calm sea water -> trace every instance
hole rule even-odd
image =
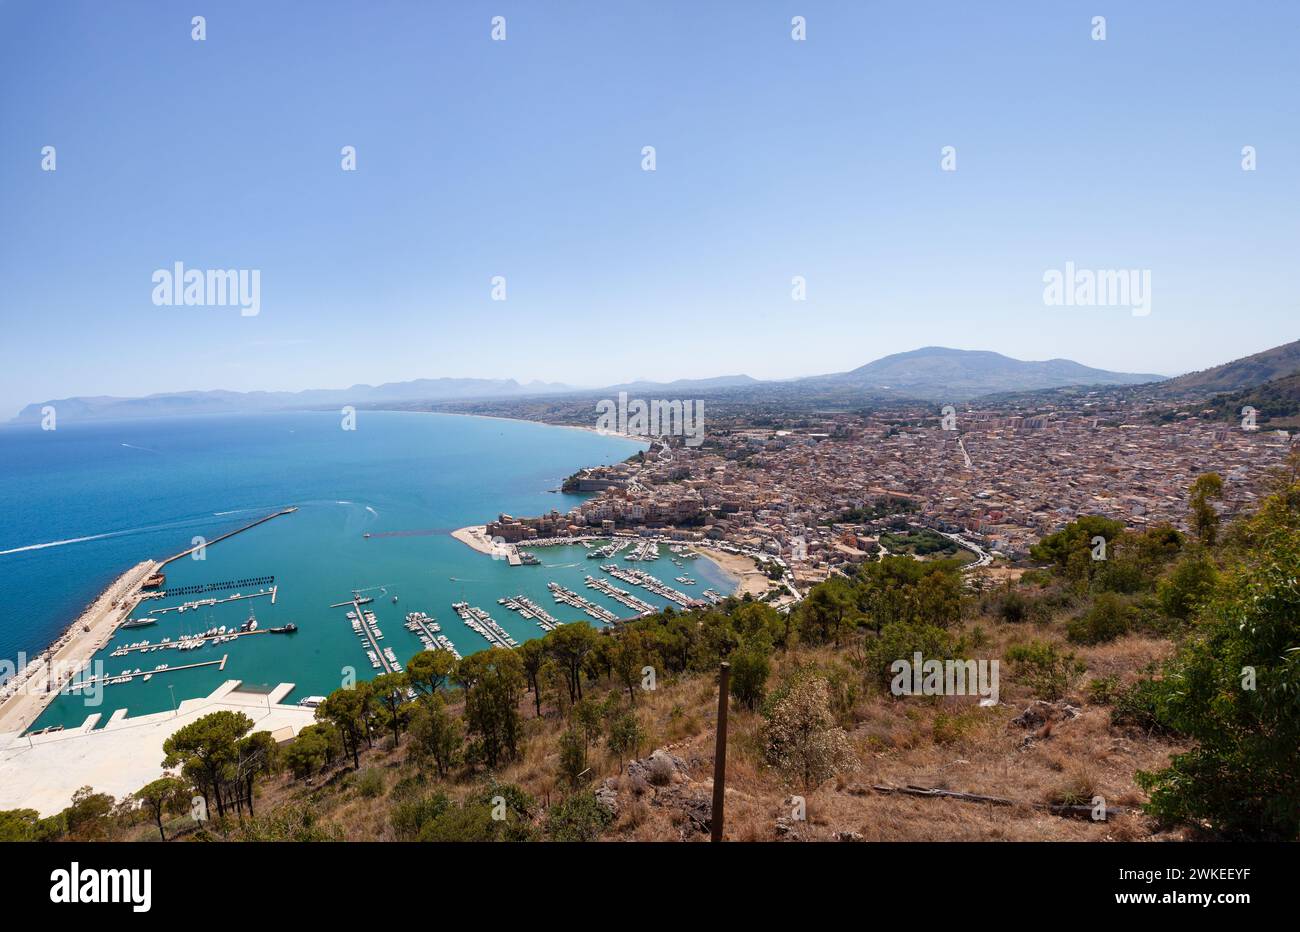
[[[287,701],[336,689],[349,666],[364,680],[375,674],[343,611],[327,607],[348,598],[354,588],[368,591],[386,639],[403,663],[422,646],[403,626],[407,611],[420,610],[434,616],[463,655],[488,646],[458,620],[449,604],[462,599],[485,609],[519,641],[543,634],[536,624],[496,604],[499,597],[524,593],[563,621],[584,617],[554,602],[545,584],[556,581],[624,617],[630,610],[584,587],[586,574],[602,575],[582,547],[541,548],[542,566],[514,567],[475,552],[447,535],[455,528],[483,522],[501,512],[528,514],[571,508],[583,498],[550,492],[580,466],[619,462],[641,447],[635,442],[588,432],[499,419],[361,411],[355,431],[342,431],[337,413],[307,413],[62,425],[54,432],[10,425],[0,428],[0,597],[7,610],[0,618],[0,657],[40,651],[116,576],[142,559],[167,557],[189,547],[195,535],[209,540],[291,504],[300,510],[208,548],[202,561],[187,558],[167,566],[168,587],[275,575],[279,596],[223,604],[193,612],[164,614],[155,626],[121,632],[98,656],[108,674],[229,657],[224,672],[208,666],[105,687],[102,704],[89,709],[83,696],[60,696],[35,725],[80,725],[92,711],[106,719],[119,707],[133,715],[169,709],[174,700],[207,694],[228,678],[255,685],[296,684]],[[116,645],[243,623],[252,606],[261,628],[295,622],[296,635],[260,635],[188,652],[164,651],[109,658]],[[700,558],[679,569],[665,558],[644,568],[683,591],[729,590],[730,580],[715,564]],[[641,588],[633,593],[654,605],[669,604]],[[698,581],[693,587],[673,581],[685,572]],[[140,607],[171,605],[183,599],[164,599]]]

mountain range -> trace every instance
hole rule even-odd
[[[436,378],[387,383],[376,386],[360,384],[344,389],[315,389],[296,392],[236,392],[220,390],[164,393],[135,398],[110,396],[79,396],[36,403],[24,406],[15,421],[39,420],[44,406],[54,406],[60,419],[107,419],[249,412],[315,408],[351,404],[375,405],[387,402],[502,398],[575,391],[575,387],[556,383],[533,382],[522,384],[512,379]]]
[[[45,405],[53,406],[61,419],[102,419],[249,412],[329,407],[351,404],[375,407],[387,403],[503,399],[558,395],[612,395],[620,391],[671,398],[720,393],[731,395],[749,393],[772,401],[826,397],[855,402],[898,400],[959,401],[1002,391],[1033,391],[1073,385],[1132,385],[1163,380],[1161,375],[1124,373],[1092,368],[1070,360],[1022,361],[991,351],[974,351],[932,346],[886,356],[850,371],[794,379],[765,381],[742,375],[665,382],[637,381],[598,388],[582,388],[556,383],[534,382],[522,384],[512,379],[441,378],[294,392],[187,391],[128,398],[109,396],[81,396],[34,403],[21,409],[17,421],[38,420]]]

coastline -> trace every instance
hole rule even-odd
[[[599,436],[622,439],[642,446],[648,450],[651,445],[651,441],[638,436],[581,425],[554,423],[549,421],[496,415],[424,410],[394,409],[378,408],[373,410],[394,413],[433,414],[438,415],[499,420],[557,428],[575,430],[593,433]]]
[[[139,587],[161,564],[147,559],[129,569],[111,583],[91,602],[56,640],[5,683],[0,704],[0,733],[20,733],[28,729],[58,695],[61,687],[84,668],[98,650],[108,643],[120,623],[126,619],[138,604]],[[57,676],[51,684],[52,673]]]
[[[741,597],[747,594],[757,598],[767,592],[771,582],[768,577],[758,570],[752,558],[741,554],[732,554],[724,551],[692,546],[693,551],[714,562],[729,576],[735,580],[734,596]]]

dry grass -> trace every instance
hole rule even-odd
[[[1010,625],[977,618],[989,640],[975,654],[998,658],[1009,644],[1033,638],[1057,642],[1076,653],[1088,669],[1067,701],[1080,712],[1029,732],[1011,721],[1033,698],[1002,666],[1000,706],[981,709],[972,697],[914,697],[901,700],[866,689],[840,715],[856,757],[855,767],[811,791],[786,784],[764,761],[760,714],[733,707],[729,724],[726,838],[739,841],[830,840],[851,832],[871,841],[934,840],[1138,840],[1155,838],[1153,826],[1142,815],[1126,814],[1101,822],[1056,816],[1037,805],[1064,802],[1088,804],[1098,794],[1112,807],[1137,807],[1143,800],[1134,773],[1162,767],[1180,746],[1161,739],[1124,734],[1110,728],[1108,707],[1086,704],[1082,698],[1087,680],[1105,676],[1129,683],[1150,663],[1169,655],[1169,642],[1136,635],[1090,648],[1068,648],[1056,626]],[[659,690],[638,695],[637,710],[648,737],[638,756],[660,747],[686,762],[686,780],[659,789],[626,777],[626,765],[600,747],[590,750],[593,788],[610,778],[618,792],[619,814],[605,834],[610,840],[706,840],[682,800],[711,798],[717,688],[712,675],[661,678]],[[394,838],[388,814],[415,778],[404,749],[377,746],[363,756],[362,769],[375,768],[384,774],[384,792],[368,799],[348,766],[306,784],[281,774],[263,782],[258,801],[260,813],[290,803],[304,803],[349,840]],[[564,726],[552,713],[535,719],[531,696],[520,705],[528,720],[522,758],[497,769],[495,780],[519,785],[545,807],[565,793],[558,780],[558,738]],[[1012,799],[1012,806],[881,793],[871,789],[875,784],[899,787],[914,785]],[[823,648],[803,649],[774,657],[773,684],[796,664],[845,665],[845,653]],[[487,775],[464,768],[436,787],[456,799],[478,790]],[[794,819],[795,795],[806,796],[806,820]]]

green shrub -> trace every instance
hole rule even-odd
[[[598,802],[594,794],[590,792],[582,792],[571,795],[547,810],[544,830],[547,838],[553,841],[574,842],[584,842],[595,841],[612,819],[611,813]]]
[[[1029,620],[1032,611],[1030,600],[1018,590],[1010,589],[999,597],[996,609],[997,616],[1001,621],[1009,623],[1021,623]]]
[[[419,837],[424,826],[444,814],[452,805],[445,793],[440,792],[429,796],[415,798],[400,803],[393,807],[390,819],[396,837],[401,840],[413,840]]]
[[[1086,669],[1084,665],[1072,652],[1061,652],[1052,642],[1032,641],[1025,644],[1011,645],[1005,653],[1004,659],[1011,664],[1013,677],[1027,686],[1036,697],[1052,701],[1063,698]]]
[[[1169,618],[1182,622],[1189,620],[1214,590],[1218,575],[1213,563],[1202,554],[1194,554],[1180,561],[1168,576],[1160,580],[1157,589],[1157,596],[1162,610]]]
[[[1276,495],[1240,530],[1246,549],[1237,568],[1225,575],[1198,621],[1196,630],[1152,687],[1156,720],[1180,731],[1196,743],[1188,752],[1174,755],[1169,767],[1154,773],[1138,773],[1138,783],[1152,795],[1147,810],[1163,820],[1207,824],[1222,834],[1245,838],[1293,840],[1300,838],[1300,634],[1300,518],[1289,495]],[[1290,485],[1288,492],[1300,492],[1300,485]]]
[[[1150,679],[1141,679],[1126,688],[1118,689],[1114,697],[1110,723],[1115,726],[1136,728],[1151,734],[1170,734],[1173,730],[1162,721],[1159,711],[1160,687],[1158,683]]]
[[[369,799],[377,798],[383,794],[385,789],[385,780],[382,771],[371,766],[355,775],[354,782],[358,793],[363,797]]]
[[[235,837],[242,841],[291,841],[295,842],[342,841],[342,829],[337,826],[328,826],[319,824],[314,810],[306,804],[291,804],[268,813],[244,820],[240,825]]]
[[[765,692],[767,680],[770,674],[770,664],[768,652],[758,646],[745,648],[732,654],[730,658],[731,671],[730,688],[731,695],[740,703],[751,710],[757,708],[762,702]]]
[[[1085,689],[1088,703],[1096,705],[1109,705],[1115,703],[1122,691],[1118,678],[1113,675],[1108,675],[1090,680]]]
[[[915,653],[920,652],[925,660],[947,660],[955,657],[955,639],[944,629],[935,626],[897,622],[885,626],[874,642],[868,642],[865,653],[867,667],[866,674],[869,680],[878,683],[884,690],[888,690],[895,674],[890,669],[891,665],[900,660],[913,661]]]
[[[1067,637],[1071,642],[1090,645],[1107,642],[1127,633],[1131,626],[1133,613],[1130,605],[1123,597],[1111,592],[1103,592],[1096,597],[1091,607],[1081,616],[1071,621],[1067,627]]]

